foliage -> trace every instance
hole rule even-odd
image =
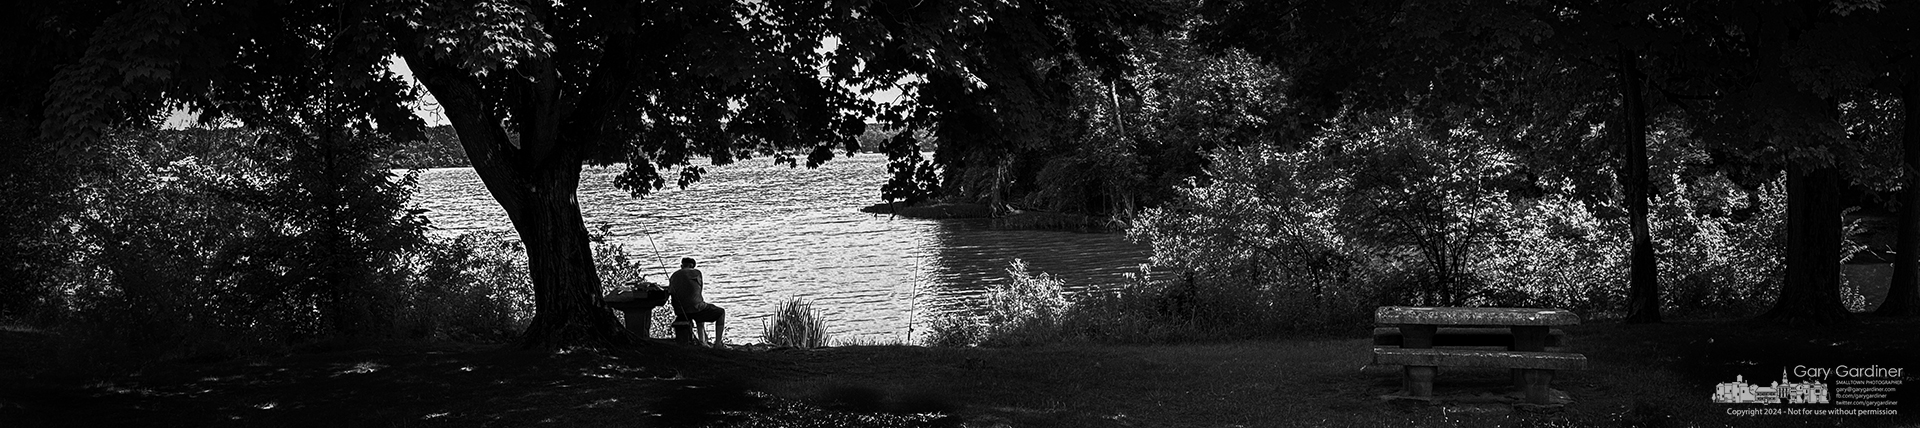
[[[809,349],[825,346],[829,343],[829,334],[825,315],[814,309],[812,305],[797,297],[793,297],[780,304],[773,312],[769,324],[764,326],[763,338],[765,342],[773,346]]]
[[[912,204],[928,200],[938,194],[940,188],[936,181],[940,170],[934,163],[926,162],[921,154],[920,137],[914,133],[902,131],[895,134],[882,146],[889,159],[887,169],[890,175],[889,181],[880,188],[882,199],[887,202],[901,201],[908,204]]]
[[[75,236],[64,212],[76,209],[78,176],[83,169],[69,154],[72,148],[38,135],[46,112],[46,96],[59,69],[84,54],[87,40],[100,20],[98,2],[80,2],[19,4],[0,20],[0,56],[9,59],[0,65],[0,149],[9,154],[0,158],[0,204],[9,208],[0,212],[0,275],[7,283],[0,287],[0,323],[49,326],[66,315],[67,299],[63,282],[82,266],[74,264]]]
[[[1090,71],[1081,73],[1074,82],[1074,120],[1080,127],[1073,136],[1022,154],[1015,164],[1028,172],[1018,175],[1015,191],[1026,192],[1021,204],[1040,210],[1131,216],[1140,208],[1157,206],[1174,197],[1172,188],[1185,179],[1201,175],[1206,159],[1201,155],[1218,147],[1245,145],[1271,137],[1272,121],[1283,103],[1279,93],[1286,82],[1281,74],[1236,48],[1217,53],[1203,52],[1183,30],[1163,33],[1139,32],[1126,36],[1139,60],[1136,71],[1117,78]]]
[[[63,273],[75,268],[67,254],[73,251],[71,231],[63,222],[60,213],[70,206],[71,169],[61,167],[62,162],[42,140],[33,138],[30,128],[15,120],[0,117],[0,146],[15,154],[0,160],[0,205],[12,207],[0,213],[0,276],[9,283],[0,287],[0,324],[44,325],[58,318],[65,303],[61,297],[60,281]]]
[[[1677,188],[1677,196],[1654,206],[1654,237],[1662,257],[1673,261],[1663,265],[1660,281],[1669,289],[1664,298],[1666,307],[1683,314],[1752,316],[1775,300],[1785,276],[1786,193],[1783,177],[1750,192],[1739,190],[1723,176],[1713,176]]]
[[[1179,190],[1185,197],[1159,209],[1149,210],[1130,233],[1155,246],[1155,263],[1186,276],[1176,291],[1191,298],[1198,314],[1218,311],[1209,304],[1318,307],[1343,312],[1381,299],[1432,304],[1460,304],[1487,299],[1484,281],[1476,276],[1473,264],[1484,257],[1490,243],[1504,236],[1515,206],[1500,187],[1512,164],[1472,137],[1471,129],[1435,127],[1400,117],[1358,116],[1337,121],[1334,130],[1296,149],[1284,149],[1271,143],[1215,151],[1208,185],[1190,184]],[[1260,311],[1225,311],[1252,315]]]
[[[953,315],[934,317],[929,321],[924,341],[928,346],[943,347],[956,347],[973,346],[983,341],[984,331],[982,326],[968,317]]]
[[[424,138],[402,142],[392,155],[390,162],[395,168],[412,169],[463,167],[470,165],[456,135],[449,126],[437,126],[425,130]]]
[[[119,163],[90,178],[79,202],[88,209],[67,213],[75,229],[75,271],[61,277],[64,313],[54,327],[88,339],[65,352],[105,362],[264,352],[307,343],[395,339],[497,341],[519,331],[532,314],[522,251],[504,236],[428,237],[423,222],[403,207],[413,184],[409,175],[393,175],[377,162],[382,145],[346,138],[343,145],[243,129],[119,133],[110,145],[95,146],[94,160]]]
[[[1501,187],[1518,173],[1513,157],[1490,144],[1472,127],[1430,123],[1397,116],[1338,118],[1332,129],[1306,150],[1329,150],[1330,177],[1312,177],[1330,182],[1319,193],[1333,202],[1332,225],[1358,251],[1373,252],[1387,264],[1417,266],[1416,273],[1424,277],[1404,300],[1429,305],[1457,306],[1476,299],[1481,283],[1469,266],[1484,256],[1490,242],[1506,237],[1516,204]]]
[[[408,254],[403,262],[411,275],[400,291],[403,305],[398,315],[398,337],[418,340],[478,342],[502,342],[511,338],[523,329],[533,313],[530,282],[526,272],[524,248],[505,233],[476,232],[448,238],[433,238],[428,244]]]
[[[1212,186],[1182,188],[1187,197],[1163,208],[1148,210],[1130,232],[1155,245],[1155,265],[1176,274],[1157,276],[1145,266],[1124,285],[1087,284],[1052,321],[1015,323],[1021,328],[995,328],[976,317],[952,316],[935,320],[929,342],[935,346],[1006,345],[1065,342],[1158,343],[1235,339],[1307,331],[1360,331],[1370,324],[1375,306],[1413,302],[1435,279],[1412,245],[1363,236],[1373,231],[1315,214],[1371,208],[1396,216],[1417,211],[1404,195],[1393,201],[1340,200],[1301,189],[1357,181],[1345,175],[1323,174],[1342,164],[1309,149],[1291,152],[1261,145],[1222,149],[1213,156]],[[1567,308],[1590,318],[1620,318],[1626,277],[1626,224],[1617,206],[1592,204],[1565,192],[1514,198],[1494,191],[1494,215],[1475,220],[1500,233],[1472,241],[1457,269],[1466,305]],[[1654,166],[1671,195],[1653,206],[1653,234],[1669,263],[1661,273],[1666,309],[1685,316],[1751,315],[1767,306],[1783,275],[1780,244],[1784,231],[1784,192],[1779,181],[1748,192],[1721,174],[1688,176],[1684,154]],[[1371,172],[1435,186],[1454,180],[1451,187],[1431,190],[1463,195],[1497,180],[1499,169],[1448,168],[1461,176],[1409,174],[1422,169],[1391,166],[1416,150],[1383,150],[1382,142],[1349,141],[1344,161],[1376,165]],[[1442,212],[1475,206],[1470,198],[1427,206]],[[1676,139],[1665,146],[1682,152],[1694,147]],[[1367,133],[1334,135],[1393,135],[1393,127]],[[1452,165],[1428,152],[1424,162]],[[1262,253],[1283,251],[1291,257],[1270,259]],[[1428,213],[1427,222],[1447,218]],[[1423,221],[1414,215],[1400,221]]]
[[[1013,259],[1008,268],[1009,280],[1005,283],[997,283],[989,286],[979,308],[982,313],[977,316],[962,314],[950,314],[934,320],[929,327],[929,343],[936,346],[989,345],[997,346],[1042,343],[1058,340],[1051,333],[1056,331],[1061,318],[1072,306],[1063,293],[1064,282],[1048,274],[1030,272],[1023,260]]]
[[[652,282],[647,279],[648,273],[664,274],[669,271],[668,260],[653,258],[659,254],[636,254],[623,243],[611,239],[613,224],[602,224],[589,235],[593,247],[595,269],[605,283],[628,288],[643,282]],[[663,276],[660,281],[666,281]]]
[[[1471,125],[1438,126],[1401,116],[1335,118],[1326,134],[1292,149],[1269,143],[1214,151],[1208,184],[1181,187],[1182,198],[1145,213],[1129,233],[1155,247],[1154,264],[1182,276],[1150,289],[1168,303],[1157,312],[1213,330],[1366,322],[1374,305],[1387,304],[1538,306],[1567,308],[1592,316],[1616,316],[1626,269],[1624,224],[1615,205],[1590,203],[1574,195],[1572,182],[1536,188],[1517,178],[1511,148],[1482,139]],[[1673,284],[1665,305],[1694,314],[1747,313],[1769,297],[1781,274],[1779,254],[1785,199],[1777,185],[1748,192],[1717,173],[1700,174],[1689,167],[1703,154],[1690,140],[1674,135],[1658,141],[1666,148],[1654,167],[1669,195],[1653,207],[1654,236],[1665,257],[1677,261],[1662,271],[1662,283]],[[1294,320],[1261,315],[1287,312]]]
[[[930,191],[947,198],[1008,200],[1028,190],[1008,188],[1033,181],[1029,173],[1062,149],[1058,143],[1072,141],[1083,126],[1056,118],[1070,117],[1074,112],[1076,80],[1095,74],[1108,81],[1133,68],[1135,59],[1127,55],[1134,47],[1123,36],[1137,30],[1167,30],[1177,10],[1169,3],[1148,1],[966,2],[930,6],[878,3],[868,11],[888,18],[852,22],[842,29],[840,50],[833,59],[851,69],[855,59],[866,61],[848,80],[855,85],[874,87],[898,84],[906,95],[896,102],[880,103],[875,111],[883,123],[914,132],[933,131],[941,139],[932,159],[921,159],[917,140],[896,137],[889,146],[893,177],[886,187],[901,199],[925,199]]]

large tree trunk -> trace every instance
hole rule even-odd
[[[601,301],[602,285],[594,265],[588,235],[576,196],[580,173],[580,163],[574,162],[570,165],[557,165],[532,171],[519,178],[527,190],[512,198],[497,198],[507,210],[526,249],[530,276],[534,284],[535,316],[520,344],[524,349],[556,349],[572,346],[600,347],[631,344],[634,340]]]
[[[1826,325],[1849,322],[1852,318],[1842,304],[1839,291],[1839,268],[1842,239],[1842,208],[1839,196],[1842,180],[1840,171],[1831,165],[1814,169],[1797,162],[1788,161],[1788,235],[1786,253],[1786,278],[1775,305],[1763,318],[1790,324]]]
[[[1661,298],[1659,289],[1657,260],[1650,234],[1649,217],[1649,201],[1650,191],[1645,103],[1642,94],[1642,75],[1638,67],[1636,53],[1624,49],[1619,52],[1623,120],[1621,133],[1625,136],[1625,168],[1623,181],[1632,237],[1630,256],[1630,279],[1626,323],[1656,323],[1661,321]]]
[[[441,104],[478,176],[509,215],[527,251],[529,273],[534,287],[535,315],[520,344],[526,349],[558,349],[570,347],[609,348],[645,342],[622,326],[601,300],[602,285],[592,260],[589,240],[576,195],[583,161],[583,141],[561,137],[561,122],[574,132],[599,126],[595,114],[605,111],[604,100],[590,94],[572,118],[559,115],[552,107],[557,76],[549,69],[526,66],[534,81],[515,111],[520,135],[518,145],[508,139],[503,120],[497,116],[477,79],[455,66],[422,51],[402,49],[402,53],[416,75]]]
[[[1898,240],[1896,246],[1896,256],[1893,276],[1884,301],[1876,311],[1876,315],[1895,316],[1909,316],[1920,315],[1920,130],[1920,91],[1920,78],[1911,78],[1901,89],[1901,97],[1904,108],[1903,148],[1904,170],[1904,187],[1901,191]]]

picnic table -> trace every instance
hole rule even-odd
[[[628,330],[642,337],[650,336],[653,309],[665,305],[668,300],[668,294],[666,290],[655,287],[640,287],[635,290],[611,295],[604,297],[602,302],[609,308],[621,312],[625,320],[624,324]]]
[[[1587,361],[1583,355],[1548,348],[1560,346],[1564,341],[1564,333],[1551,327],[1579,324],[1579,317],[1569,311],[1533,308],[1483,308],[1386,306],[1376,309],[1376,323],[1393,327],[1375,329],[1374,364],[1403,365],[1403,397],[1430,400],[1433,394],[1433,379],[1438,366],[1510,368],[1515,387],[1525,392],[1526,402],[1533,404],[1551,404],[1552,397],[1549,385],[1555,370],[1585,370]]]

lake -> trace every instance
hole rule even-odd
[[[588,228],[609,227],[609,239],[625,246],[630,254],[656,260],[662,272],[681,257],[696,257],[708,281],[707,299],[729,310],[729,343],[759,342],[765,320],[777,304],[793,296],[805,299],[826,314],[834,341],[920,342],[929,316],[965,309],[991,284],[1008,282],[1007,265],[1016,258],[1026,261],[1031,271],[1048,273],[1064,280],[1070,291],[1118,283],[1150,258],[1150,248],[1129,241],[1123,234],[994,229],[988,220],[924,220],[863,213],[858,209],[880,202],[878,187],[886,180],[885,155],[865,154],[843,157],[814,169],[770,165],[770,159],[758,158],[721,167],[709,167],[703,180],[683,190],[670,186],[640,199],[610,184],[620,167],[586,169],[579,196]],[[512,231],[509,220],[469,167],[422,170],[416,201],[442,236],[478,231]],[[665,284],[664,274],[652,274],[648,279]],[[919,326],[909,341],[909,325]]]

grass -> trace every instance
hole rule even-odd
[[[825,316],[802,299],[795,297],[787,300],[774,311],[769,324],[764,327],[763,339],[767,344],[779,347],[788,347],[808,349],[827,346],[829,339]]]
[[[1367,366],[1369,341],[1361,329],[1344,338],[1250,340],[1209,344],[1040,346],[1021,348],[939,348],[904,346],[852,346],[815,349],[708,350],[659,344],[611,355],[510,352],[481,346],[411,345],[204,364],[169,364],[121,375],[35,373],[0,380],[0,426],[526,426],[951,426],[1088,427],[1483,426],[1544,427],[1826,426],[1889,426],[1920,423],[1920,391],[1907,385],[1897,395],[1901,417],[1735,417],[1707,399],[1714,385],[1740,374],[1769,380],[1782,364],[1910,367],[1920,356],[1920,320],[1875,321],[1856,326],[1824,329],[1786,329],[1728,321],[1684,321],[1658,325],[1593,324],[1569,327],[1571,350],[1589,356],[1591,370],[1559,373],[1553,384],[1575,400],[1558,412],[1525,412],[1499,402],[1509,378],[1504,370],[1444,369],[1437,380],[1438,405],[1382,401],[1399,386],[1396,367]]]

